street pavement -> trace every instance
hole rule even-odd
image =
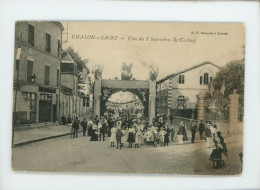
[[[155,174],[179,174],[222,175],[239,174],[241,166],[238,154],[243,150],[242,134],[231,135],[224,138],[227,145],[229,153],[229,157],[226,161],[226,167],[219,169],[212,169],[212,164],[208,158],[213,148],[207,148],[205,141],[197,140],[192,145],[190,141],[178,146],[176,142],[171,142],[169,146],[156,148],[149,145],[143,145],[139,148],[128,148],[124,146],[121,150],[110,147],[109,137],[105,142],[101,141],[89,141],[90,137],[83,137],[80,132],[79,138],[72,139],[68,136],[57,138],[13,148],[12,151],[12,166],[14,170],[21,171],[40,171],[63,172],[104,173],[122,173]],[[196,139],[200,138],[197,132]]]
[[[43,139],[47,139],[51,137],[62,136],[60,135],[65,135],[71,132],[71,126],[69,125],[61,125],[57,123],[37,123],[26,126],[28,125],[21,126],[15,129],[14,134],[14,145],[21,144],[32,141],[37,141]],[[81,116],[78,118],[82,121],[84,117],[89,118],[89,115],[84,115],[86,116]]]
[[[14,131],[14,144],[17,144],[33,140],[35,140],[49,137],[54,136],[70,133],[71,129],[71,126],[63,125],[61,125],[54,123],[51,125],[33,128],[27,128],[20,130],[18,130]]]

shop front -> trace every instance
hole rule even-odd
[[[57,120],[58,116],[58,105],[57,107],[58,101],[58,96],[56,91],[57,89],[55,88],[39,86],[39,122],[54,122]]]

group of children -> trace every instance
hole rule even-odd
[[[133,121],[133,125],[128,128],[129,127],[122,126],[122,122],[120,120],[116,122],[116,124],[112,127],[111,132],[111,137],[110,139],[111,147],[115,147],[115,143],[117,144],[116,149],[121,149],[124,145],[128,143],[128,148],[132,148],[134,143],[134,148],[138,148],[145,143],[148,145],[152,145],[156,148],[158,143],[162,146],[168,145],[169,141],[169,138],[171,131],[166,124],[162,127],[159,128],[154,126],[152,123],[149,123],[149,127],[145,129],[144,124],[140,123],[142,122]]]

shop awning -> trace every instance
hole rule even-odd
[[[29,107],[25,101],[22,95],[21,91],[17,91],[16,107],[16,111],[19,112],[26,112],[31,111]],[[15,99],[16,93],[14,90],[13,95],[13,113],[14,111],[15,103]]]

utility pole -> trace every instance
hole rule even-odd
[[[16,110],[17,104],[17,96],[19,85],[19,72],[21,52],[21,45],[22,37],[22,33],[21,31],[19,42],[19,44],[16,55],[16,68],[17,74],[16,78],[15,91],[15,95],[14,110],[13,115],[12,132],[12,147],[14,147],[14,125],[17,125],[18,124],[17,119],[17,114]]]

